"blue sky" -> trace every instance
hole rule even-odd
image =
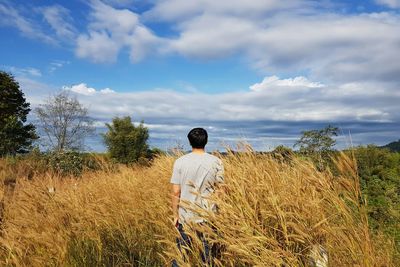
[[[12,1],[0,0],[0,69],[13,73],[33,108],[43,102],[49,95],[62,90],[68,90],[87,106],[95,119],[98,133],[104,131],[104,124],[116,116],[130,115],[134,121],[144,120],[150,131],[152,145],[167,149],[179,143],[187,147],[185,134],[193,127],[203,126],[210,131],[210,150],[245,140],[260,150],[269,150],[280,144],[291,146],[303,130],[321,128],[328,124],[339,126],[342,134],[338,139],[338,147],[345,147],[351,144],[384,144],[400,138],[400,0],[341,1],[279,0],[218,1],[206,0],[191,1],[183,0],[130,0]],[[88,139],[87,144],[91,150],[104,151],[101,139],[96,136]]]

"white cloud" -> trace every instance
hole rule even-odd
[[[275,12],[279,10],[286,10],[295,8],[299,9],[310,6],[310,2],[302,0],[290,0],[286,1],[276,0],[249,0],[245,1],[239,0],[222,1],[206,0],[189,1],[183,0],[160,0],[162,1],[157,1],[155,6],[145,14],[145,18],[166,21],[176,21],[181,22],[184,20],[195,17],[202,14],[212,14],[221,15],[230,14],[238,16],[257,17],[269,12]]]
[[[70,64],[70,61],[59,60],[55,60],[51,62],[49,67],[48,70],[51,73],[57,70],[58,69],[59,69],[66,65]]]
[[[31,75],[34,76],[40,76],[38,77],[42,76],[42,75],[41,71],[35,68],[28,68],[23,71],[25,71]]]
[[[207,94],[199,92],[181,92],[163,89],[124,93],[116,92],[107,89],[99,90],[89,87],[84,83],[64,88],[78,94],[80,100],[91,107],[91,111],[99,118],[111,118],[117,115],[131,115],[141,119],[174,120],[178,119],[210,121],[257,121],[261,120],[284,121],[318,121],[322,122],[341,121],[387,122],[400,120],[398,103],[400,96],[395,83],[347,83],[339,86],[331,85],[324,85],[320,82],[310,81],[305,77],[282,79],[273,76],[265,78],[262,82],[250,86],[250,90],[226,93]],[[107,97],[103,94],[107,92]]]
[[[124,48],[130,49],[130,57],[133,62],[139,61],[150,51],[154,49],[159,39],[146,27],[139,21],[139,16],[135,13],[127,9],[117,9],[98,1],[92,1],[91,7],[92,11],[89,16],[90,20],[87,34],[80,34],[77,40],[77,45],[76,52],[77,56],[84,58],[88,58],[94,62],[107,63],[116,61],[119,51]]]
[[[40,82],[39,82],[31,77],[16,75],[15,77],[19,84],[22,91],[25,95],[32,108],[43,102],[44,99],[54,92],[57,88],[47,84]]]
[[[77,40],[77,44],[76,53],[78,57],[91,59],[93,62],[104,63],[111,63],[116,61],[119,50],[121,48],[121,44],[113,40],[107,32],[102,32],[92,31],[87,35],[80,35]]]
[[[73,39],[75,36],[77,31],[71,22],[73,18],[70,17],[69,10],[59,5],[50,6],[39,9],[42,13],[44,18],[51,27],[55,32],[58,37],[69,39]]]
[[[0,1],[0,26],[7,26],[17,28],[22,35],[30,38],[39,40],[52,45],[69,44],[75,40],[77,30],[73,24],[73,19],[70,15],[70,11],[61,5],[54,5],[37,7],[29,3],[19,4],[15,1]]]
[[[221,58],[240,51],[245,51],[247,47],[251,44],[253,38],[252,34],[257,33],[257,27],[253,21],[235,17],[222,17],[219,15],[207,15],[206,14],[194,18],[182,24],[180,28],[179,38],[168,40],[166,48],[166,51],[179,53],[186,56],[200,58]]]
[[[78,94],[86,95],[88,96],[93,95],[96,93],[96,89],[89,87],[85,83],[81,83],[76,85],[70,86],[65,86],[61,87],[65,90],[68,90],[74,92]]]
[[[387,6],[391,8],[400,8],[400,0],[375,0],[376,3]]]
[[[8,3],[0,3],[0,26],[3,25],[17,28],[23,35],[32,38],[41,40],[47,43],[53,44],[57,43],[55,39],[47,34],[39,27],[37,23],[31,20],[27,16],[23,14],[24,10],[18,9],[12,6]],[[28,12],[32,12],[31,10]]]
[[[215,14],[210,10],[177,22],[178,37],[168,40],[166,51],[178,53],[185,56],[199,58],[216,58],[239,54],[245,56],[251,64],[258,70],[265,73],[278,72],[307,72],[317,79],[336,81],[382,80],[395,79],[400,76],[400,56],[397,52],[400,48],[400,16],[390,13],[344,15],[331,13],[311,12],[306,14],[292,12],[279,12],[262,18],[233,15],[228,12],[219,14]]]
[[[102,89],[101,88],[100,93],[104,94],[108,94],[115,93],[115,91],[109,88],[104,88],[106,89]]]
[[[3,65],[1,67],[8,71],[12,73],[13,75],[27,77],[25,76],[38,77],[42,76],[42,74],[40,70],[36,68],[30,67],[22,68],[20,67]]]
[[[400,55],[396,52],[399,48],[400,38],[398,31],[400,27],[400,16],[392,13],[341,14],[325,9],[324,2],[304,1],[300,0],[284,1],[273,0],[269,1],[254,0],[250,1],[217,1],[205,0],[195,1],[173,0],[162,0],[156,2],[150,10],[141,15],[126,9],[117,9],[96,0],[92,5],[91,22],[88,27],[88,34],[78,37],[77,55],[98,62],[115,62],[121,49],[129,48],[131,61],[136,62],[150,54],[179,54],[187,57],[205,59],[223,58],[232,55],[243,55],[255,69],[264,73],[279,72],[310,73],[310,77],[320,80],[327,80],[331,82],[352,82],[366,80],[378,80],[397,79],[400,72]],[[142,21],[147,22],[159,21],[166,22],[176,34],[161,38],[157,36],[144,25]]]
[[[283,79],[279,79],[279,77],[275,76],[268,76],[270,77],[265,77],[261,83],[257,83],[251,86],[250,87],[251,90],[256,91],[266,90],[273,87],[287,87],[308,88],[320,88],[325,86],[322,83],[309,81],[306,77],[302,76],[300,76],[293,78]]]
[[[75,93],[83,95],[90,96],[94,95],[97,93],[104,94],[108,94],[115,93],[115,91],[109,88],[102,89],[97,91],[95,88],[89,87],[88,87],[86,83],[81,83],[79,84],[78,84],[70,86],[63,86],[62,89],[64,90],[68,90]]]

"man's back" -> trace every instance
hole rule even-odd
[[[180,185],[181,189],[179,213],[179,220],[181,224],[189,221],[198,222],[205,221],[197,216],[194,212],[187,208],[184,207],[188,205],[200,207],[204,209],[212,209],[216,208],[209,204],[207,197],[213,192],[218,184],[223,183],[223,167],[220,159],[208,153],[194,153],[192,152],[177,159],[174,165],[174,168],[170,183]]]

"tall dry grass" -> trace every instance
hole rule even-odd
[[[118,171],[87,172],[79,179],[60,179],[49,173],[30,180],[18,177],[14,189],[3,198],[4,207],[0,240],[0,264],[12,266],[168,266],[174,258],[183,266],[202,265],[199,255],[200,241],[188,226],[187,231],[193,235],[193,247],[188,253],[186,263],[174,244],[177,233],[171,223],[169,179],[175,157],[163,156],[154,161],[150,167],[120,167]],[[289,161],[276,160],[267,155],[257,155],[250,152],[240,154],[230,154],[224,157],[226,186],[224,194],[212,197],[219,207],[218,214],[202,213],[209,223],[202,227],[211,243],[219,247],[220,255],[215,262],[215,266],[310,266],[310,254],[315,247],[324,247],[329,254],[329,266],[396,266],[392,260],[393,244],[381,235],[372,236],[368,229],[365,205],[360,193],[359,184],[354,161],[343,155],[337,162],[341,175],[334,176],[328,172],[319,172],[308,162],[295,158]],[[0,178],[4,181],[8,176],[6,164],[0,162]],[[55,192],[48,192],[54,186]]]

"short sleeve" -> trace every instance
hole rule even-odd
[[[216,165],[216,184],[219,184],[224,183],[224,169],[222,161],[219,158]]]
[[[181,182],[181,171],[179,165],[179,164],[176,160],[173,167],[173,170],[171,178],[170,183],[175,184],[180,184]]]

